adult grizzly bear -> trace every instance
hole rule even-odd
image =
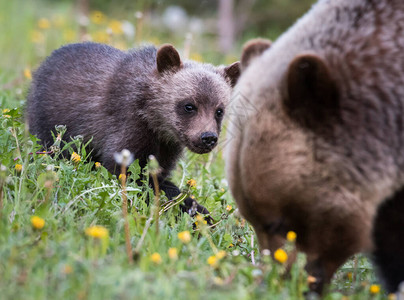
[[[323,284],[329,282],[334,272],[352,255],[358,252],[372,253],[389,290],[396,291],[400,281],[404,280],[404,88],[404,1],[343,0],[337,1],[321,0],[299,21],[269,47],[269,42],[255,40],[246,45],[241,61],[242,73],[233,95],[241,95],[233,104],[233,111],[229,130],[231,138],[226,156],[227,172],[232,192],[243,215],[254,226],[261,249],[275,250],[283,245],[287,231],[292,230],[297,233],[297,248],[308,255],[307,271],[317,279],[311,286],[312,291],[322,292]]]
[[[106,45],[93,43],[79,43],[65,46],[55,51],[43,63],[35,73],[28,97],[27,113],[30,132],[38,137],[45,147],[53,144],[52,132],[56,125],[67,125],[67,130],[63,138],[69,141],[70,137],[82,135],[85,141],[92,139],[90,147],[93,160],[101,162],[111,173],[120,174],[120,168],[114,160],[114,153],[127,149],[139,160],[141,168],[145,166],[150,155],[154,155],[161,166],[159,181],[160,187],[170,199],[179,194],[180,190],[167,179],[185,147],[196,153],[207,153],[216,146],[226,105],[230,98],[232,86],[236,83],[239,75],[239,64],[235,63],[227,67],[217,67],[192,61],[182,61],[176,49],[170,45],[164,45],[159,48],[149,46],[125,52]],[[184,202],[184,211],[195,208],[194,200],[187,198]],[[198,212],[209,213],[203,206],[196,205]]]

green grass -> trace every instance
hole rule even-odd
[[[162,214],[157,225],[153,219],[154,205],[146,205],[145,199],[152,196],[152,191],[137,186],[134,182],[141,171],[135,161],[131,166],[128,187],[130,243],[133,249],[137,249],[133,265],[129,263],[125,248],[124,220],[122,216],[122,187],[118,180],[103,168],[96,169],[79,140],[72,142],[78,146],[81,162],[75,163],[68,159],[35,153],[41,150],[35,138],[28,134],[23,115],[26,92],[31,78],[23,74],[25,69],[34,69],[51,50],[67,42],[62,32],[77,29],[72,16],[74,10],[65,2],[57,6],[47,7],[30,3],[20,9],[21,1],[0,1],[0,25],[10,22],[11,32],[0,36],[2,55],[0,62],[0,164],[0,299],[304,299],[303,293],[307,290],[307,275],[304,270],[305,256],[301,253],[288,278],[284,273],[284,266],[259,253],[253,230],[241,217],[229,192],[225,178],[221,149],[202,156],[186,152],[173,175],[173,181],[209,209],[217,223],[216,227],[211,229],[203,225],[195,228],[195,220],[186,215],[181,215],[177,205]],[[356,261],[350,260],[339,270],[324,299],[388,299],[384,293],[369,295],[370,284],[377,282],[372,267],[364,256],[358,255]],[[204,42],[198,39],[191,54],[202,56],[206,60],[214,56],[218,63],[226,63],[234,57],[221,57],[198,46]],[[108,229],[108,238],[97,239],[86,235],[86,229],[94,225],[100,225]],[[109,43],[131,47],[133,43],[118,35],[109,37]],[[35,229],[30,222],[34,215],[46,220],[43,229]],[[49,29],[38,29],[37,21],[42,16],[52,21]],[[144,41],[161,40],[161,36],[145,29]],[[192,240],[185,244],[178,237],[178,233],[189,230]],[[208,263],[219,250],[227,254],[213,265]],[[32,41],[32,31],[39,31],[45,38],[40,41]],[[170,247],[178,251],[178,260],[170,259],[168,253]],[[107,26],[93,24],[89,31],[94,34]],[[194,178],[198,185],[193,188],[187,187],[186,181]],[[161,263],[152,262],[153,253],[161,255]],[[59,16],[65,19],[63,25],[52,23]],[[291,241],[284,248],[289,254],[294,245]],[[16,170],[16,164],[22,165],[22,172]],[[67,146],[66,151],[72,153],[72,148]],[[178,45],[180,37],[173,38]],[[160,234],[155,233],[158,225]]]

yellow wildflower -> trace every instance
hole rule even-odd
[[[93,34],[93,39],[95,42],[102,43],[107,43],[109,41],[109,37],[107,33],[104,31],[98,31]]]
[[[98,25],[104,23],[106,19],[105,15],[100,11],[93,11],[92,13],[91,11],[90,18],[91,22]]]
[[[217,252],[216,255],[216,256],[219,260],[225,257],[227,253],[225,252],[227,251],[221,250]]]
[[[186,244],[190,242],[191,240],[191,236],[189,231],[181,231],[183,232],[179,232],[178,235],[179,240]]]
[[[197,226],[201,224],[205,224],[206,226],[207,222],[201,215],[197,215],[196,218],[197,222],[196,220],[195,224]]]
[[[108,25],[108,28],[113,32],[111,33],[116,34],[118,35],[123,33],[122,23],[120,21],[116,20],[111,20]]]
[[[203,60],[202,56],[198,53],[194,53],[196,52],[192,53],[190,56],[190,59],[198,62],[202,62]]]
[[[95,168],[98,169],[101,167],[101,163],[99,162],[95,162]]]
[[[178,252],[176,248],[169,248],[168,253],[169,258],[172,260],[177,260],[178,258]]]
[[[156,264],[160,264],[162,263],[162,259],[159,253],[156,252],[152,254],[151,257],[150,256],[152,262]]]
[[[314,283],[318,280],[313,276],[309,275],[307,278],[307,283],[312,284],[310,283]]]
[[[226,208],[226,210],[230,212],[232,210],[232,206],[231,205],[227,205]]]
[[[24,74],[25,78],[29,79],[33,79],[32,78],[31,70],[29,68],[25,68],[24,70]]]
[[[289,242],[293,242],[295,241],[297,236],[295,232],[294,231],[290,231],[288,232],[286,237]]]
[[[3,114],[9,113],[10,111],[10,109],[6,108],[2,110]]]
[[[216,267],[218,262],[218,258],[214,255],[212,256],[211,256],[207,259],[207,263],[212,266],[215,267]]]
[[[187,185],[190,187],[196,187],[196,181],[197,180],[191,179],[187,181]]]
[[[16,164],[15,167],[16,172],[19,173],[21,172],[23,167],[22,166],[21,164]]]
[[[65,25],[66,21],[67,20],[63,17],[65,16],[59,15],[57,15],[52,17],[52,23],[56,26],[54,27],[61,28]]]
[[[347,275],[348,279],[351,280],[352,280],[353,276],[352,272],[348,272]]]
[[[43,228],[45,224],[45,220],[37,216],[32,216],[31,218],[31,222],[32,226],[36,229],[41,229]]]
[[[394,293],[390,293],[388,296],[388,300],[396,300],[397,298],[397,297]]]
[[[126,174],[120,174],[118,178],[120,181],[126,181]]]
[[[370,293],[373,294],[378,294],[380,291],[380,285],[374,284],[372,284],[369,289]]]
[[[223,285],[224,283],[223,279],[219,277],[214,277],[213,280],[214,284],[219,285]]]
[[[81,161],[81,159],[80,155],[79,155],[75,152],[73,152],[71,156],[71,160],[75,163],[77,163]]]
[[[66,264],[63,266],[62,273],[66,275],[69,274],[70,274],[74,271],[73,270],[72,266],[68,265],[70,264]]]
[[[277,249],[274,254],[274,256],[275,260],[276,260],[281,263],[285,263],[287,261],[288,257],[287,253],[282,249]]]
[[[99,239],[103,239],[108,237],[108,231],[105,227],[97,225],[89,227],[85,230],[85,234],[88,236]]]
[[[73,30],[71,29],[67,29],[63,31],[63,39],[68,42],[71,42],[75,40],[76,38],[76,32]]]
[[[45,18],[40,18],[42,19],[39,19],[37,24],[40,29],[46,29],[50,28],[50,24],[49,20]]]
[[[33,31],[32,33],[31,31],[31,41],[34,43],[39,44],[44,42],[45,38],[43,34],[41,32],[37,31]]]

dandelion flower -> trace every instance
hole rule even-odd
[[[178,252],[176,248],[169,248],[168,253],[169,258],[172,260],[177,260],[178,258]]]
[[[116,20],[111,20],[108,25],[108,27],[112,32],[114,34],[119,35],[123,33],[122,23],[120,21]]]
[[[287,253],[282,249],[277,249],[274,254],[274,259],[283,264],[284,263],[287,261],[288,257]]]
[[[40,217],[36,216],[32,216],[31,218],[31,222],[32,226],[36,229],[41,229],[43,228],[45,224],[45,220]]]
[[[372,284],[369,288],[370,293],[373,294],[378,294],[380,291],[380,285],[374,284]]]
[[[10,112],[10,109],[6,108],[1,111],[5,114]]]
[[[231,205],[227,205],[226,208],[226,209],[229,213],[232,209],[232,206]]]
[[[106,19],[105,15],[100,11],[93,11],[92,13],[91,11],[90,18],[91,22],[98,25],[104,23]]]
[[[389,299],[387,300],[396,300],[397,298],[397,297],[394,293],[390,293],[387,298]]]
[[[107,43],[109,40],[109,35],[104,31],[98,31],[93,34],[93,40],[96,42],[103,43]]]
[[[79,155],[75,152],[73,152],[71,156],[71,160],[75,163],[77,163],[81,161],[81,159],[80,155]]]
[[[189,231],[183,231],[178,233],[178,237],[180,241],[186,244],[190,242],[191,240],[191,236]]]
[[[162,259],[159,253],[155,252],[157,253],[153,253],[150,258],[151,258],[151,261],[156,264],[160,264],[162,263]]]
[[[103,239],[108,237],[108,231],[105,227],[97,225],[89,227],[85,230],[85,234],[88,236],[99,239]]]
[[[309,283],[309,284],[317,282],[317,279],[313,276],[309,275],[307,278],[307,283]]]
[[[118,178],[120,181],[126,181],[126,174],[120,174]]]
[[[41,32],[37,31],[33,31],[31,34],[31,41],[36,44],[39,44],[44,42],[45,38],[43,34]]]
[[[219,260],[225,257],[227,253],[225,252],[227,251],[221,250],[217,252],[216,255],[216,256]]]
[[[48,29],[50,28],[50,24],[49,20],[45,18],[40,18],[42,19],[39,19],[37,24],[40,29]]]
[[[196,181],[197,180],[191,179],[187,181],[187,185],[190,187],[196,187]]]
[[[19,173],[22,171],[23,166],[20,164],[16,164],[15,167],[16,172]]]
[[[63,31],[63,39],[68,42],[73,42],[76,38],[76,32],[74,30],[70,29],[67,29]]]
[[[207,263],[212,266],[215,267],[216,267],[218,262],[218,258],[214,255],[212,256],[211,256],[207,259]]]
[[[73,271],[73,269],[71,265],[67,264],[66,263],[63,267],[62,272],[63,274],[67,275],[72,273]]]
[[[295,232],[294,231],[290,231],[288,232],[286,237],[289,242],[293,242],[295,241],[297,236]]]
[[[101,167],[101,163],[99,162],[95,162],[95,168],[98,169]]]
[[[207,222],[201,215],[197,215],[196,218],[197,222],[196,220],[195,225],[198,226],[200,224],[205,224],[206,226]]]
[[[25,68],[23,74],[24,72],[24,77],[27,79],[31,80],[32,78],[32,74],[30,69],[29,68]]]
[[[219,285],[223,285],[224,283],[223,279],[219,277],[214,277],[213,280],[214,284]]]

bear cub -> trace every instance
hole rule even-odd
[[[188,60],[182,61],[176,49],[172,46],[167,44],[160,47],[148,46],[126,52],[101,44],[88,42],[68,45],[54,51],[42,64],[34,74],[27,101],[27,115],[30,132],[39,138],[44,147],[50,147],[53,143],[52,133],[57,125],[66,125],[67,129],[63,139],[68,142],[72,136],[82,135],[85,142],[92,139],[90,146],[93,160],[101,162],[111,173],[118,175],[121,167],[114,161],[113,154],[127,148],[138,159],[141,167],[145,166],[150,155],[154,155],[160,164],[159,185],[169,199],[178,195],[181,191],[167,179],[185,147],[196,153],[202,154],[211,151],[217,144],[226,105],[229,101],[232,88],[240,75],[238,62],[226,67],[222,66],[217,67]],[[183,211],[195,213],[195,209],[204,214],[209,212],[189,197],[184,202]]]

